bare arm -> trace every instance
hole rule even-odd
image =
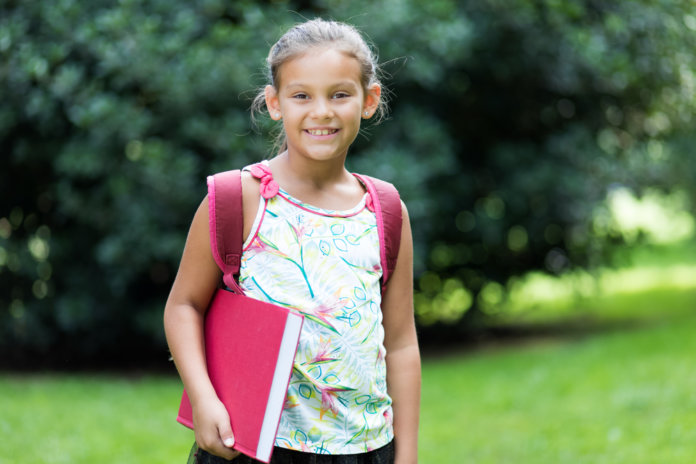
[[[385,337],[388,391],[393,401],[396,464],[417,463],[417,458],[421,379],[420,356],[415,326],[413,306],[413,256],[410,223],[406,208],[402,205],[403,222],[401,243],[396,267],[386,289],[382,306]]]
[[[239,454],[229,448],[228,439],[234,440],[227,412],[214,391],[206,369],[204,342],[204,318],[208,305],[221,277],[221,272],[213,259],[210,243],[208,201],[206,197],[199,206],[191,225],[177,275],[165,307],[164,320],[165,330],[170,350],[192,405],[196,441],[200,447],[214,454],[230,459]],[[244,198],[244,237],[248,236],[259,202],[258,184],[249,174],[243,174],[242,179]]]
[[[218,398],[209,379],[206,367],[204,341],[204,318],[207,307],[221,277],[221,273],[211,254],[208,221],[208,202],[207,197],[199,206],[191,225],[178,272],[165,307],[164,318],[165,331],[170,350],[192,405],[196,441],[200,447],[214,454],[231,459],[239,453],[228,447],[234,440],[226,410]]]

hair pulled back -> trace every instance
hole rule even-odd
[[[296,25],[289,29],[271,48],[266,60],[266,72],[267,84],[279,90],[281,75],[281,69],[283,64],[306,53],[312,49],[325,47],[335,49],[347,54],[357,60],[360,66],[362,87],[365,93],[372,84],[381,84],[379,78],[379,67],[376,54],[358,30],[354,27],[345,23],[317,18]],[[252,117],[265,110],[265,97],[263,87],[255,97],[252,106]],[[387,107],[385,97],[386,93],[383,89],[382,97],[374,116],[374,121],[379,122],[386,117]],[[286,147],[284,134],[281,130],[277,138],[277,145],[282,152]]]

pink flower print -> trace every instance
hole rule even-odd
[[[307,319],[319,324],[335,333],[339,332],[329,321],[329,319],[336,318],[331,314],[336,310],[333,308],[322,304],[312,309],[294,308],[298,314],[302,314]]]
[[[299,406],[299,403],[296,396],[292,395],[288,395],[285,400],[284,409],[290,409]]]
[[[393,423],[393,419],[392,415],[390,411],[392,410],[388,409],[383,412],[383,417],[384,415],[387,424],[391,424]]]
[[[277,248],[274,244],[270,242],[264,237],[258,234],[254,239],[250,245],[248,249],[257,252],[264,252],[268,253],[290,260],[288,256]]]
[[[253,165],[249,168],[250,174],[261,181],[260,190],[261,196],[265,199],[269,199],[275,196],[279,190],[279,186],[273,179],[271,171],[264,164],[258,163]]]
[[[313,452],[309,446],[307,446],[306,442],[302,441],[300,441],[301,448],[299,451],[307,453]]]
[[[332,362],[338,359],[330,356],[329,349],[331,345],[331,339],[325,340],[322,338],[320,338],[320,344],[319,348],[317,352],[309,362],[311,364],[316,364],[321,363]]]
[[[330,411],[333,415],[335,419],[338,414],[338,410],[336,404],[337,397],[337,392],[346,390],[341,388],[326,387],[324,388],[320,388],[322,397],[322,404],[320,412],[320,420],[324,419],[323,418],[324,414]]]
[[[386,350],[382,349],[379,349],[377,355],[377,363],[382,362],[385,360],[385,356]]]
[[[321,323],[335,332],[338,333],[336,329],[329,323],[329,319],[336,319],[336,313],[342,310],[345,305],[344,299],[340,297],[338,290],[332,297],[328,297],[313,308],[304,312],[305,316],[311,319]]]
[[[307,224],[303,222],[295,226],[292,222],[288,221],[287,221],[290,226],[292,229],[296,237],[298,245],[302,243],[302,239],[306,232],[309,228]]]
[[[308,312],[304,312],[304,315],[311,320],[315,321],[337,333],[338,333],[334,326],[328,320],[335,317],[331,314],[337,310],[333,305],[320,304],[312,310]]]

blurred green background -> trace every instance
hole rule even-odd
[[[526,362],[543,364],[555,356],[582,357],[577,339],[602,339],[617,330],[629,338],[598,350],[608,355],[586,358],[587,370],[631,365],[626,359],[664,350],[665,358],[687,357],[688,344],[650,346],[651,340],[692,338],[684,327],[694,327],[696,172],[696,6],[692,1],[496,0],[283,1],[155,0],[21,2],[0,0],[0,370],[13,373],[0,378],[1,409],[18,404],[17,416],[0,414],[0,431],[23,430],[22,411],[49,407],[38,398],[63,394],[69,403],[95,394],[99,405],[124,388],[139,397],[141,383],[176,400],[177,379],[140,380],[37,377],[17,372],[97,370],[172,372],[163,335],[162,312],[195,208],[205,194],[205,175],[270,157],[272,122],[251,123],[248,108],[257,88],[265,84],[262,64],[270,46],[291,24],[317,16],[347,21],[361,29],[378,48],[390,99],[390,119],[365,129],[348,158],[349,168],[395,182],[409,209],[415,237],[415,309],[424,354],[424,462],[458,462],[463,444],[436,427],[457,398],[462,409],[489,388],[500,388],[497,369],[520,369],[525,363],[489,355],[487,350],[533,350]],[[614,397],[626,399],[630,412],[613,426],[597,420],[604,442],[640,441],[646,447],[605,461],[585,451],[608,449],[593,442],[575,452],[567,446],[535,461],[532,456],[554,439],[537,441],[502,410],[523,400],[496,405],[502,422],[476,428],[492,418],[472,410],[449,426],[465,436],[469,419],[480,437],[510,430],[524,446],[514,459],[482,449],[469,462],[683,462],[696,455],[686,444],[694,428],[695,370],[683,367],[674,374],[667,363],[653,365],[657,376],[675,375],[673,402],[680,428],[647,412],[664,410],[645,382],[638,394],[617,384]],[[569,396],[588,408],[600,393],[576,392],[550,383],[550,391],[522,390],[559,399],[557,412]],[[665,442],[626,432],[635,421],[660,422]],[[451,378],[436,374],[443,364],[446,372],[472,373],[483,383],[450,387]],[[36,462],[95,462],[100,454],[68,454],[65,461],[43,452]],[[450,385],[447,407],[428,403],[427,395],[439,396]],[[549,410],[521,410],[516,418],[547,414]],[[608,381],[588,375],[588,386]],[[490,362],[490,371],[478,373],[478,364]],[[646,415],[632,417],[633,406]]]

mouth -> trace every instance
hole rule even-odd
[[[306,132],[311,135],[314,136],[323,136],[332,135],[338,132],[338,129],[307,129]]]

